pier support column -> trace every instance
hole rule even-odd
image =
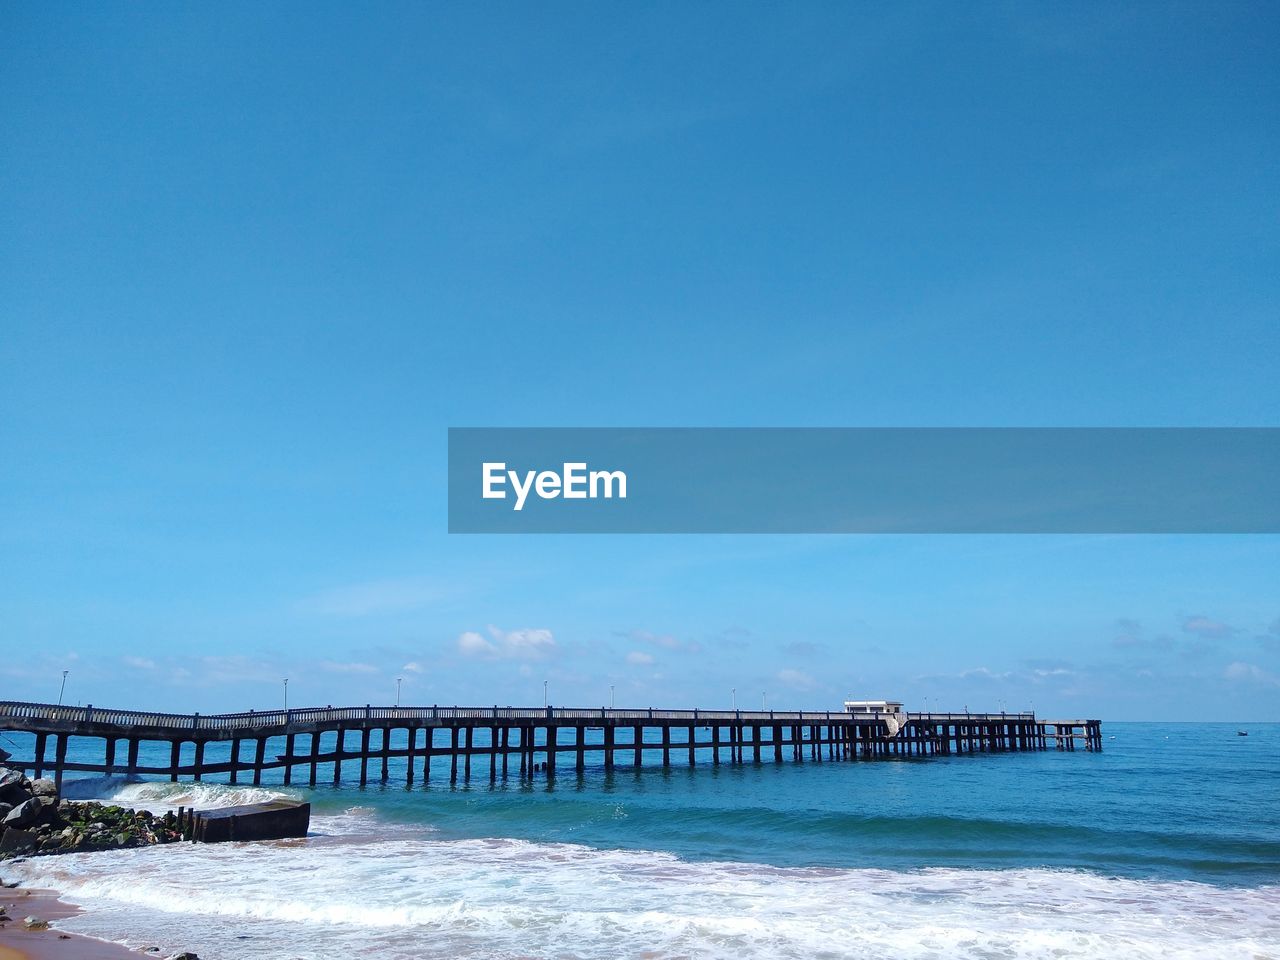
[[[418,732],[416,728],[406,728],[407,743],[406,762],[406,786],[412,786],[415,776],[415,765],[417,745],[417,734]]]
[[[555,777],[556,758],[558,743],[558,733],[559,727],[549,725],[545,728],[546,738],[546,765],[548,780]]]
[[[490,764],[489,771],[491,784],[496,783],[498,755],[499,735],[499,728],[495,726],[489,727],[490,737]]]
[[[284,758],[284,771],[283,782],[286,786],[291,784],[292,778],[292,770],[295,747],[295,734],[290,733],[286,735],[286,744]],[[175,747],[175,760],[174,767],[176,771],[177,744]],[[176,781],[176,772],[174,778]]]
[[[761,728],[759,724],[752,725],[753,747],[753,759],[756,764],[761,763],[762,737]]]
[[[719,766],[720,762],[720,727],[718,723],[712,726],[712,749],[713,765]]]
[[[614,769],[614,755],[615,727],[607,725],[604,729],[604,762],[606,771]]]
[[[261,779],[267,741],[267,737],[258,737],[256,743],[253,776],[253,785],[257,786],[261,785]]]
[[[236,784],[238,780],[239,757],[241,742],[240,738],[233,738],[231,746],[229,778],[229,783]]]
[[[460,732],[457,726],[451,728],[450,733],[450,783],[456,783],[458,778],[458,766],[459,738]]]
[[[696,727],[691,724],[688,728],[688,762],[691,767],[696,766]]]
[[[202,739],[195,741],[194,769],[193,779],[198,782],[202,779],[205,743]]]
[[[360,752],[361,756],[360,769],[360,786],[364,788],[367,784],[368,774],[368,764],[370,749],[370,729],[366,727],[361,730],[361,741]]]
[[[670,767],[670,726],[663,725],[661,734],[662,740],[662,763],[663,767]]]
[[[65,760],[67,747],[67,736],[64,734],[57,734],[55,741],[55,782],[58,793],[61,794]],[[174,778],[176,781],[176,773]]]
[[[105,738],[105,775],[110,776],[113,774],[115,765],[115,757],[116,741],[114,737]]]
[[[782,726],[776,724],[772,726],[771,735],[775,763],[781,763],[783,760],[782,747]]]
[[[36,733],[33,776],[34,779],[39,779],[43,777],[45,761],[45,755],[47,739],[47,733]]]
[[[576,729],[576,769],[578,773],[582,773],[585,768],[585,739],[586,731],[585,726],[579,725]]]
[[[508,763],[510,748],[510,728],[504,726],[501,733],[502,751],[502,758],[501,765],[503,778],[506,779],[508,775]]]
[[[644,728],[643,726],[638,725],[633,728],[633,733],[634,767],[638,769],[642,766],[643,760]]]
[[[321,736],[319,730],[310,734],[309,758],[310,762],[309,767],[309,784],[312,788],[316,786],[318,775],[318,759],[321,743],[320,744]]]
[[[333,767],[333,783],[336,787],[341,781],[341,773],[343,760],[345,752],[345,730],[340,725],[336,732],[335,751],[335,755]]]
[[[127,765],[127,775],[131,777],[136,775],[138,768],[139,740],[136,738],[130,738],[128,742]]]

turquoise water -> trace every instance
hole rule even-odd
[[[490,788],[486,772],[470,786],[317,791],[319,810],[368,804],[393,821],[431,823],[444,837],[512,837],[535,841],[580,843],[595,847],[660,850],[691,859],[756,862],[779,866],[881,867],[895,869],[935,866],[994,868],[1037,866],[1081,868],[1113,875],[1245,884],[1280,882],[1280,725],[1252,725],[1248,737],[1236,736],[1237,727],[1218,724],[1108,724],[1102,752],[1046,752],[954,756],[927,760],[679,766],[559,775],[552,786],[542,779]]]
[[[43,858],[5,864],[5,876],[52,889],[87,910],[64,925],[103,938],[245,960],[319,960],[342,956],[403,960],[487,958],[790,960],[1009,960],[1113,960],[1280,960],[1280,725],[1249,725],[1247,738],[1225,724],[1105,724],[1103,752],[1028,752],[909,760],[711,764],[614,770],[489,783],[487,759],[474,764],[471,784],[449,785],[447,761],[436,760],[430,784],[405,788],[404,763],[392,761],[389,784],[281,788],[95,779],[68,783],[66,792],[147,807],[241,803],[286,793],[313,801],[312,832],[305,840],[252,844],[189,844]],[[102,746],[73,742],[70,756]]]
[[[1104,749],[1101,753],[1048,751],[881,761],[729,764],[684,766],[677,751],[671,767],[588,769],[582,776],[562,768],[555,779],[488,781],[488,758],[476,758],[471,784],[449,785],[447,763],[437,758],[429,784],[405,788],[403,761],[392,763],[389,783],[301,788],[320,814],[362,806],[391,824],[429,825],[438,837],[457,839],[497,837],[671,853],[688,860],[749,862],[785,867],[805,866],[907,869],[929,866],[977,868],[1045,867],[1076,868],[1117,876],[1246,885],[1280,883],[1280,724],[1248,724],[1249,737],[1238,737],[1236,724],[1104,724]],[[320,767],[320,781],[332,780],[331,766]],[[343,773],[355,776],[356,765],[348,761]],[[168,760],[157,746],[156,763]]]

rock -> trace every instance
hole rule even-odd
[[[23,923],[27,930],[47,930],[49,927],[49,922],[45,920],[37,918],[33,916],[25,917]]]
[[[32,798],[21,803],[11,809],[0,824],[6,828],[24,828],[34,823],[43,809],[38,799]]]
[[[31,782],[31,791],[34,796],[41,797],[52,797],[56,803],[58,795],[57,787],[54,781],[46,778],[41,778]]]
[[[6,815],[13,809],[13,805],[5,802],[0,802],[0,821],[1,823]]]
[[[171,956],[166,960],[199,960],[198,955],[193,952],[188,952],[184,951]]]
[[[8,828],[0,837],[0,856],[10,856],[30,852],[36,847],[36,837],[33,832],[15,828]]]
[[[29,794],[23,786],[24,776],[20,771],[0,766],[0,799],[16,805],[29,798]]]

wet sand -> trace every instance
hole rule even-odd
[[[0,960],[134,960],[146,956],[164,956],[164,953],[135,951],[118,944],[64,932],[57,929],[57,921],[80,913],[79,908],[63,903],[50,890],[0,889],[0,905],[6,909],[9,922],[0,924]],[[28,916],[48,921],[53,925],[44,930],[27,930],[23,921]]]

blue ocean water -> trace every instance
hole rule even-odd
[[[871,867],[901,869],[935,866],[994,868],[1033,866],[1081,868],[1110,875],[1245,884],[1280,882],[1280,724],[1250,725],[1248,737],[1238,737],[1235,725],[1130,723],[1106,725],[1103,751],[967,755],[915,760],[725,765],[655,767],[559,774],[552,784],[544,778],[489,787],[486,765],[469,786],[449,787],[440,774],[425,788],[319,789],[314,799],[320,809],[336,810],[360,803],[399,823],[429,823],[445,838],[497,836],[598,847],[661,850],[689,859],[756,862],[779,866]]]
[[[437,759],[429,783],[405,787],[403,762],[392,761],[388,783],[331,785],[332,768],[322,766],[316,789],[124,782],[121,778],[68,781],[67,792],[141,806],[229,803],[284,791],[313,802],[313,837],[295,843],[175,847],[33,859],[18,868],[25,881],[50,886],[89,908],[75,928],[137,945],[144,940],[242,958],[328,957],[342,943],[349,954],[388,957],[866,957],[1201,957],[1280,958],[1280,724],[1237,725],[1108,723],[1102,752],[1034,752],[873,761],[773,762],[686,766],[676,751],[670,768],[561,770],[556,778],[489,780],[487,759],[476,758],[471,783],[449,784],[447,762]]]

